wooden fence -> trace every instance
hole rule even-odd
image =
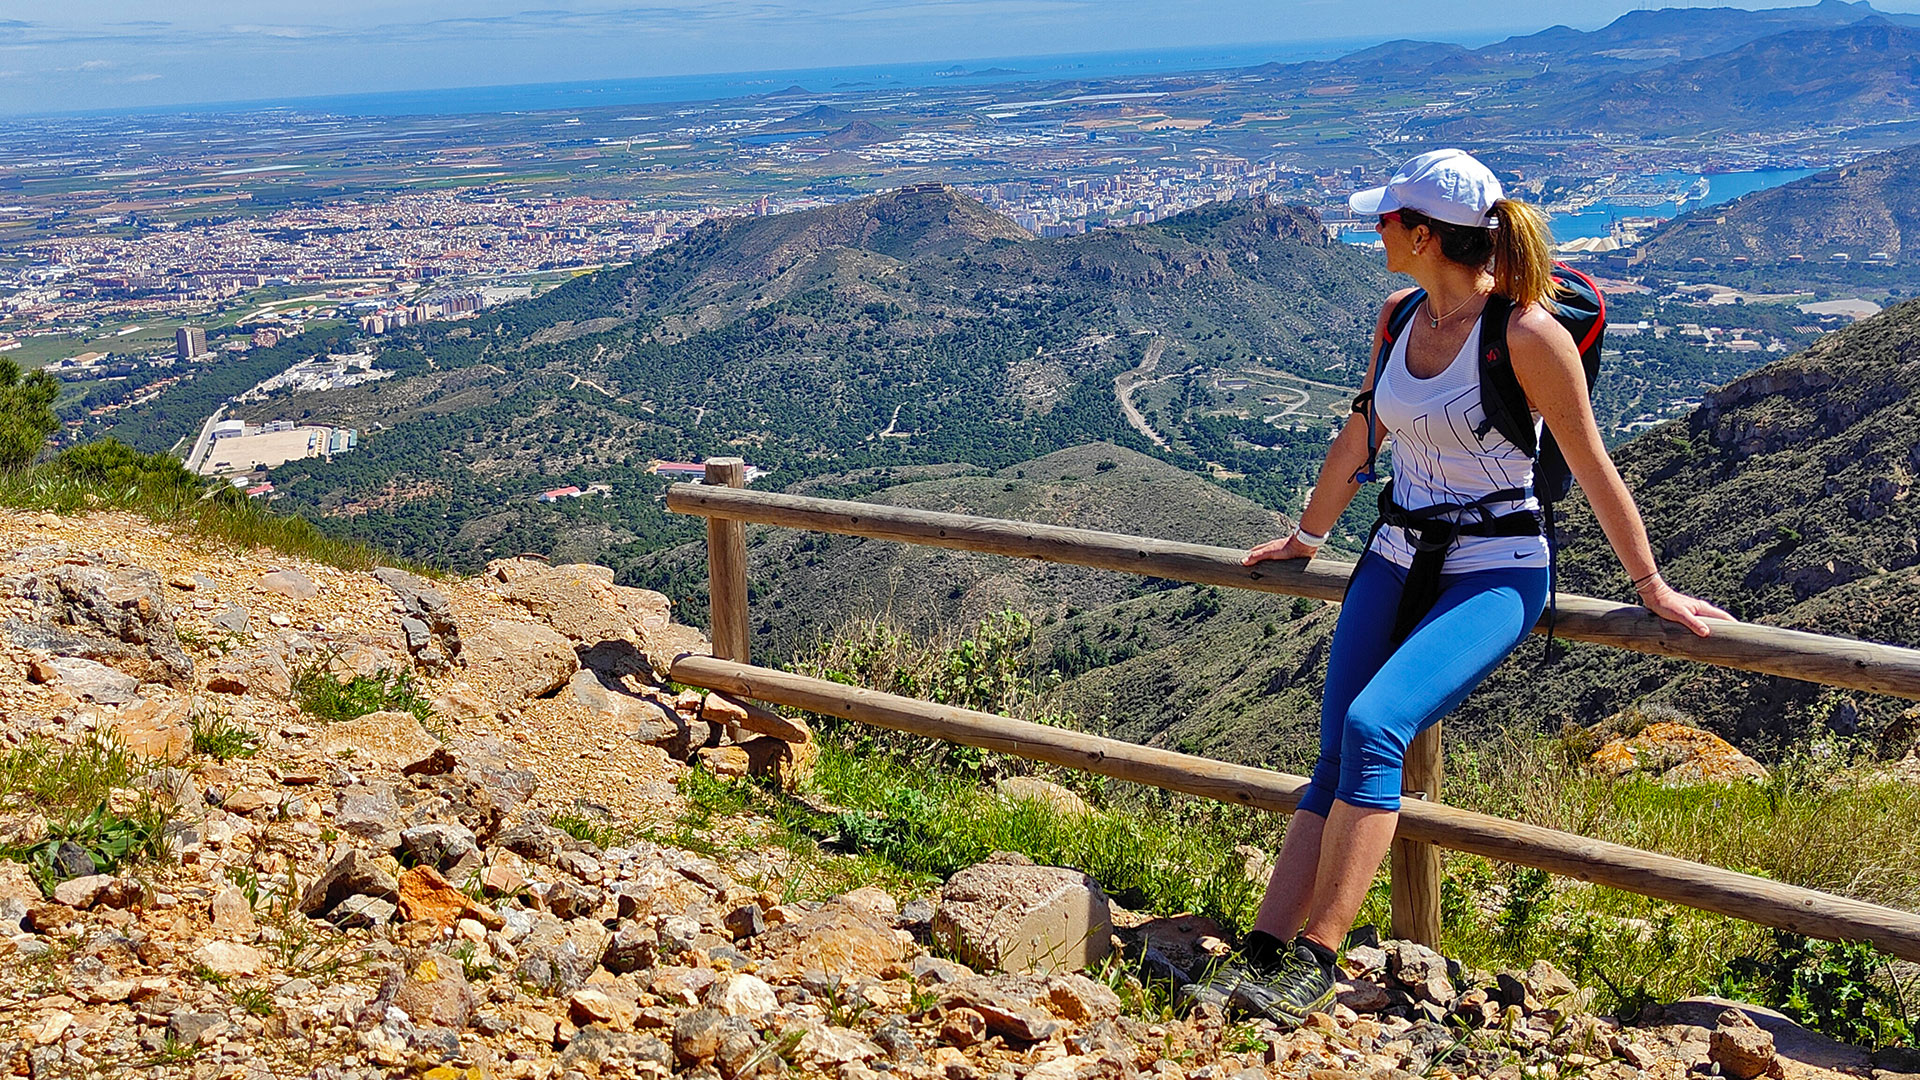
[[[1296,808],[1305,779],[835,684],[751,665],[744,527],[750,522],[1066,563],[1183,581],[1339,601],[1352,565],[1322,560],[1241,566],[1242,551],[1064,527],[745,490],[741,459],[708,460],[705,484],[675,484],[666,497],[669,510],[707,517],[713,657],[685,656],[673,665],[672,678],[685,684],[893,728],[1228,802],[1288,813]],[[1442,771],[1437,723],[1410,746],[1403,783],[1406,794],[1392,855],[1392,934],[1435,945],[1440,931],[1440,847],[1469,852],[1817,937],[1865,941],[1904,959],[1920,961],[1920,915],[1618,845],[1444,806],[1439,800]],[[1920,651],[1746,623],[1715,623],[1713,636],[1702,639],[1635,606],[1560,593],[1555,631],[1560,637],[1920,700]]]

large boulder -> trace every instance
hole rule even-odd
[[[646,659],[657,673],[673,659],[659,640],[670,636],[670,600],[654,591],[614,585],[612,569],[592,564],[568,564],[508,577],[500,593],[505,599],[527,609],[586,652],[614,643],[626,643]]]
[[[413,713],[405,711],[379,711],[325,725],[318,730],[319,747],[329,755],[350,751],[353,761],[405,766],[421,760],[440,748],[440,743],[426,731]]]
[[[933,936],[960,959],[974,968],[1055,973],[1091,967],[1105,959],[1111,948],[1110,904],[1100,885],[1082,872],[1065,868],[1037,866],[1020,856],[1002,854],[955,874],[943,889],[932,925]]]
[[[484,684],[502,703],[547,695],[566,685],[580,665],[571,641],[546,625],[529,621],[493,620],[463,640],[462,656],[471,678]]]
[[[1635,771],[1657,773],[1664,785],[1673,786],[1766,779],[1767,769],[1716,734],[1663,719],[1646,725],[1631,736],[1615,737],[1604,744],[1592,755],[1591,764],[1598,771],[1621,776]]]
[[[171,763],[182,762],[193,751],[193,729],[190,719],[191,711],[187,702],[156,697],[136,699],[108,720],[108,725],[121,743],[128,749],[141,756]]]
[[[121,567],[110,570],[92,566],[62,565],[21,579],[14,592],[33,607],[33,620],[9,620],[5,627],[15,646],[109,663],[140,679],[183,687],[191,684],[193,664],[180,647],[160,577],[141,567]]]
[[[835,899],[797,920],[773,928],[752,939],[755,954],[766,959],[761,973],[771,972],[776,976],[795,976],[811,970],[844,977],[859,976],[875,978],[901,961],[904,946],[891,926],[864,905]]]
[[[611,680],[596,670],[584,669],[571,676],[568,692],[574,700],[597,713],[616,730],[646,744],[659,747],[676,760],[684,760],[708,739],[711,729],[705,722],[691,724],[672,707],[654,698],[631,693],[616,679]]]
[[[137,679],[97,661],[72,656],[55,656],[48,663],[57,674],[58,686],[80,699],[102,704],[123,704],[134,700]]]

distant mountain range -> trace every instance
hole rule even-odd
[[[1694,211],[1673,219],[1639,246],[1637,263],[1655,269],[1681,269],[1701,265],[1724,268],[1738,259],[1752,266],[1776,266],[1793,261],[1831,263],[1837,255],[1854,264],[1882,255],[1894,262],[1910,264],[1920,255],[1920,145],[1903,150],[1868,156],[1847,166],[1747,196],[1729,204]]]
[[[1444,90],[1452,80],[1507,74],[1503,90],[1477,96],[1460,108],[1410,120],[1405,130],[1424,139],[1485,139],[1527,130],[1602,131],[1637,137],[1914,122],[1920,107],[1920,16],[1879,12],[1867,4],[1825,0],[1813,6],[1755,11],[1730,8],[1676,8],[1630,12],[1598,31],[1579,31],[1560,26],[1474,50],[1440,43],[1395,41],[1327,62],[1253,69],[1276,78],[1348,79]]]
[[[1840,0],[1824,0],[1809,6],[1753,10],[1738,8],[1679,7],[1629,11],[1599,30],[1581,31],[1562,25],[1532,34],[1514,37],[1476,51],[1484,58],[1534,61],[1559,66],[1602,67],[1657,66],[1674,61],[1707,58],[1774,35],[1840,28],[1876,18],[1903,25],[1920,26],[1920,16],[1876,11],[1867,0],[1851,3]]]

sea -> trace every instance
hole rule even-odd
[[[1613,221],[1627,217],[1672,218],[1684,212],[1727,203],[1751,193],[1779,186],[1814,174],[1819,170],[1799,168],[1768,169],[1702,174],[1667,172],[1647,175],[1638,186],[1644,189],[1671,191],[1687,195],[1701,181],[1705,181],[1704,195],[1684,202],[1672,200],[1649,204],[1642,200],[1617,202],[1603,199],[1579,211],[1553,214],[1551,225],[1556,239],[1562,242],[1608,236]]]
[[[317,111],[353,116],[455,115],[476,113],[525,112],[679,102],[706,102],[764,95],[795,89],[820,94],[856,90],[897,89],[1115,78],[1243,69],[1264,64],[1330,60],[1380,43],[1380,37],[1317,40],[903,63],[874,65],[398,91],[111,110],[115,115],[133,112],[218,113],[266,109]],[[1484,35],[1451,43],[1479,45],[1495,38]]]

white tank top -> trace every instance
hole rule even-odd
[[[1491,427],[1483,440],[1474,431],[1486,420],[1480,394],[1477,358],[1481,332],[1477,321],[1458,353],[1443,371],[1426,380],[1412,376],[1406,365],[1407,343],[1413,331],[1411,324],[1397,339],[1375,387],[1374,407],[1392,442],[1393,497],[1398,506],[1411,511],[1439,504],[1465,504],[1502,489],[1530,489],[1533,479],[1533,459]],[[1461,537],[1457,538],[1445,558],[1444,571],[1449,574],[1500,568],[1549,566],[1545,537]],[[1399,566],[1411,566],[1414,551],[1399,528],[1383,525],[1370,548]],[[1539,501],[1530,494],[1525,500],[1495,502],[1487,508],[1494,517],[1521,509],[1539,509]]]

